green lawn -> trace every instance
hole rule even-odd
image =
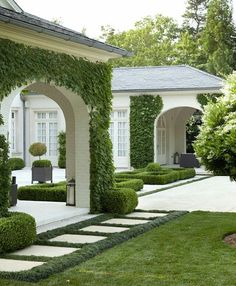
[[[236,285],[236,249],[225,244],[222,239],[225,233],[236,232],[236,214],[222,213],[195,212],[181,217],[125,243],[107,251],[100,255],[79,266],[58,274],[36,284],[35,285],[72,285],[81,286],[89,285],[104,286],[108,285],[117,286],[153,286],[157,285],[174,286],[183,286],[188,285],[195,286],[231,286]],[[0,280],[0,286],[11,285],[34,285],[33,283],[13,281]]]

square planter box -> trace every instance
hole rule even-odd
[[[34,181],[39,181],[37,182],[43,183],[47,181],[51,181],[51,183],[53,182],[52,179],[52,167],[32,167],[32,185]]]

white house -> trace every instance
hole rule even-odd
[[[175,152],[182,153],[186,153],[186,123],[193,113],[197,110],[201,110],[201,106],[197,100],[197,95],[207,93],[219,93],[223,83],[222,79],[210,74],[188,66],[165,66],[163,67],[146,67],[124,68],[115,68],[113,71],[112,90],[113,96],[113,109],[111,116],[110,134],[113,145],[113,153],[114,163],[117,168],[130,168],[130,121],[129,117],[130,111],[130,98],[134,96],[149,95],[158,95],[162,98],[163,104],[163,109],[156,119],[153,125],[154,133],[153,141],[154,145],[154,154],[153,161],[163,164],[173,164],[173,155]],[[11,108],[9,131],[9,140],[11,143],[11,156],[25,158],[26,164],[31,165],[32,159],[28,152],[29,145],[38,141],[46,143],[48,151],[45,157],[51,160],[55,167],[57,164],[58,153],[57,136],[59,132],[65,130],[65,121],[62,111],[57,103],[42,94],[32,91],[22,95],[18,94],[12,103]]]

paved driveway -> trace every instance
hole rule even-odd
[[[138,208],[148,210],[183,210],[192,211],[196,210],[213,211],[232,212],[236,212],[236,182],[231,182],[228,177],[218,176],[220,177],[212,177],[204,180],[181,186],[177,187],[161,192],[139,198]]]

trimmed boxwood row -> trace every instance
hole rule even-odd
[[[102,197],[103,207],[103,211],[105,212],[123,214],[131,213],[135,208],[138,204],[138,198],[136,193],[133,189],[123,188],[119,189],[117,188],[116,190],[110,191],[105,192],[103,198]]]
[[[56,184],[40,184],[28,186],[23,186],[18,189],[18,199],[23,200],[44,201],[52,201],[65,202],[66,200],[66,187],[65,183],[58,183]]]
[[[196,174],[194,169],[192,168],[188,168],[184,169],[178,168],[180,169],[163,169],[159,172],[139,172],[141,173],[133,172],[126,172],[118,173],[116,174],[116,178],[127,178],[133,179],[131,178],[142,179],[144,183],[145,184],[156,184],[161,185],[166,184],[180,180],[191,178],[195,176]]]
[[[112,234],[107,234],[108,238],[104,240],[82,247],[79,251],[71,254],[60,257],[57,257],[40,266],[28,271],[16,272],[0,272],[0,278],[14,279],[23,281],[36,282],[42,279],[48,278],[50,275],[61,272],[70,267],[76,266],[101,253],[107,249],[109,249],[130,239],[142,234],[167,222],[178,218],[183,215],[187,213],[186,211],[179,211],[170,213],[166,216],[157,218],[148,223],[132,227],[128,230],[124,232],[120,233]],[[38,236],[43,238],[43,237],[48,239],[61,234],[67,233],[72,228],[71,226],[51,231],[47,233]],[[84,223],[73,224],[73,229],[78,229],[84,227]],[[95,222],[99,220],[96,217],[94,221]],[[92,221],[91,219],[90,225]]]
[[[141,191],[139,190],[143,189],[143,184],[144,186],[143,180],[139,179],[128,179],[120,178],[116,178],[115,181],[115,187],[118,188],[130,188],[136,191]]]
[[[33,217],[27,214],[23,213],[11,212],[8,217],[0,218],[0,253],[12,251],[23,248],[30,245],[35,241],[36,237],[36,226],[35,221]]]
[[[8,161],[9,165],[12,171],[13,170],[20,170],[24,168],[25,167],[25,163],[23,159],[21,158],[10,158]]]

